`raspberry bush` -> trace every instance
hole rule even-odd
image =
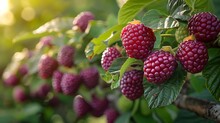
[[[8,65],[3,74],[3,85],[9,90],[16,106],[32,105],[35,115],[40,114],[43,122],[51,122],[47,118],[52,116],[65,122],[84,123],[98,122],[103,123],[139,123],[148,122],[153,123],[162,122],[166,123],[179,122],[205,122],[220,121],[220,117],[214,117],[220,114],[219,104],[220,98],[220,81],[219,77],[220,73],[220,33],[220,21],[214,11],[211,1],[206,0],[202,1],[194,0],[132,0],[117,0],[120,7],[117,17],[114,15],[109,16],[107,20],[101,20],[91,11],[84,11],[79,13],[73,17],[62,17],[51,20],[30,33],[16,37],[14,42],[21,42],[27,40],[36,40],[37,43],[33,49],[29,49],[25,48],[23,51],[15,53],[10,64]],[[201,98],[206,99],[205,94],[212,98],[212,103],[209,102],[205,103],[196,98]],[[185,102],[189,97],[192,101],[196,97],[195,101],[200,101],[203,103]],[[200,115],[208,119],[203,119],[198,116]],[[181,108],[189,109],[190,111],[182,110]],[[206,108],[211,105],[216,107]],[[208,113],[201,112],[204,110]],[[184,117],[192,117],[188,119]],[[197,115],[193,114],[194,111]]]

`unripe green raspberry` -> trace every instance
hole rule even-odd
[[[126,112],[132,109],[133,103],[134,102],[128,99],[124,96],[122,95],[118,100],[117,104],[118,108],[121,112]]]
[[[142,115],[147,116],[151,113],[150,107],[149,109],[147,102],[145,101],[147,100],[142,99],[140,102],[139,110]]]

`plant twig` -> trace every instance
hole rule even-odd
[[[205,100],[199,99],[182,94],[180,94],[174,103],[174,104],[180,108],[186,109],[196,113],[196,114],[205,118],[220,122],[220,104],[214,103],[215,102],[210,102]]]

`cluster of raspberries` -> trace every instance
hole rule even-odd
[[[195,37],[195,40],[188,40],[180,43],[175,56],[168,51],[160,50],[153,51],[154,44],[156,40],[156,38],[152,29],[146,26],[139,21],[136,20],[131,22],[121,30],[121,36],[122,44],[125,49],[126,53],[128,57],[135,58],[143,61],[144,63],[143,71],[133,70],[125,72],[125,73],[120,82],[120,88],[123,95],[132,100],[139,98],[144,93],[143,84],[143,75],[147,80],[149,82],[155,84],[161,84],[167,81],[171,77],[178,65],[177,61],[181,62],[180,63],[186,71],[192,73],[196,73],[201,72],[204,68],[208,61],[208,52],[205,43],[212,42],[217,39],[217,37],[220,31],[220,22],[218,18],[214,15],[208,12],[203,12],[193,15],[188,23],[188,29],[190,33]],[[102,57],[101,64],[104,70],[108,70],[112,63],[115,59],[122,56],[118,50],[114,47],[109,47],[103,52]]]
[[[92,98],[91,101],[87,101],[80,95],[75,96],[74,100],[73,101],[73,109],[76,114],[77,118],[82,118],[89,114],[90,114],[95,117],[99,117],[104,115],[106,117],[107,123],[114,123],[117,118],[119,115],[118,111],[114,108],[109,106],[109,101],[106,97],[102,98],[97,96],[98,95],[92,94]]]
[[[93,89],[94,88],[98,85],[99,81],[99,73],[96,67],[89,67],[91,68],[87,68],[81,71],[80,74],[64,73],[58,70],[57,70],[53,73],[52,80],[52,86],[55,91],[59,93],[62,93],[66,95],[75,95],[78,90],[81,84],[84,84],[85,87],[89,89]]]

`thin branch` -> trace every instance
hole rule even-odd
[[[196,114],[205,118],[220,122],[220,104],[214,103],[215,102],[210,102],[205,100],[199,99],[185,95],[180,94],[174,103],[174,104],[180,108],[186,109],[196,113]]]

